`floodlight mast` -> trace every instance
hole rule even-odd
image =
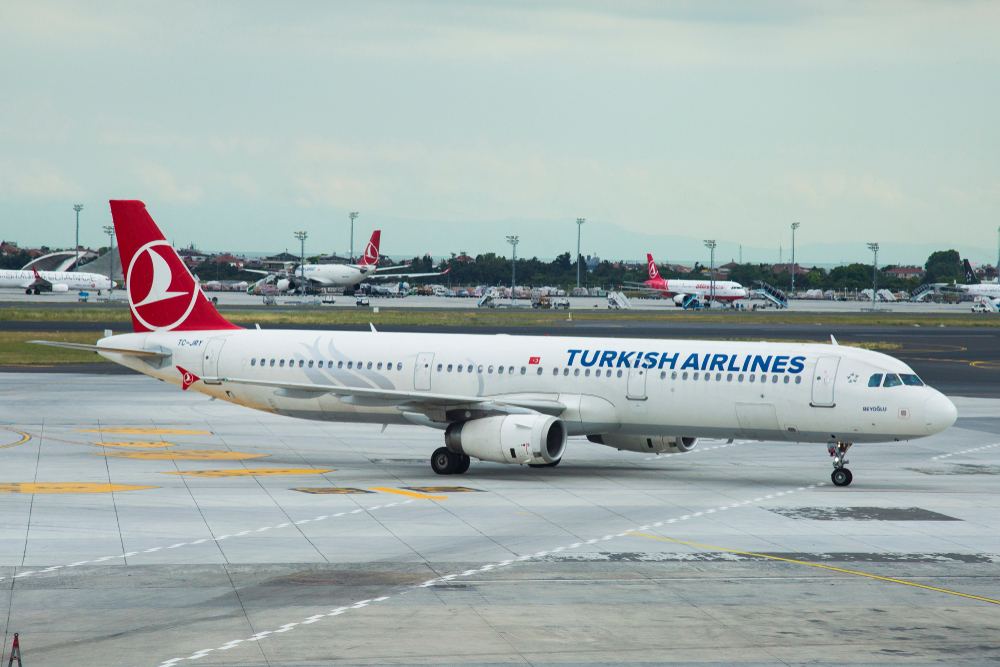
[[[307,231],[297,231],[293,233],[297,239],[300,240],[300,276],[301,278],[300,293],[301,298],[305,296],[304,260],[304,242],[307,237]]]
[[[585,218],[577,218],[576,223],[578,226],[577,260],[577,289],[581,287],[580,277],[581,271],[581,258],[580,249],[581,233],[582,225],[586,222]]]
[[[113,300],[114,281],[113,280],[114,254],[114,240],[115,230],[113,226],[104,226],[103,228],[104,232],[108,235],[110,240],[109,265],[109,278],[110,282],[109,299]]]
[[[511,300],[512,306],[515,302],[516,256],[516,247],[519,242],[519,236],[507,236],[505,240],[512,245],[512,277]]]
[[[877,258],[879,247],[879,243],[868,243],[867,245],[869,249],[873,251],[874,255],[873,264],[873,280],[872,303],[872,309],[875,309],[877,286]]]
[[[83,208],[83,204],[77,204],[72,207],[76,213],[76,229],[75,258],[74,271],[79,271],[79,213]]]
[[[800,222],[794,222],[791,224],[792,236],[792,255],[791,278],[791,289],[792,295],[794,298],[794,291],[796,267],[795,260],[795,231],[800,226]]]
[[[715,299],[715,280],[714,257],[714,252],[717,245],[715,240],[705,240],[704,243],[706,247],[710,249],[711,256],[710,263],[710,304],[714,303]]]
[[[354,221],[359,214],[358,212],[349,212],[350,222],[350,254],[349,263],[352,264],[354,263],[353,252],[353,233]]]

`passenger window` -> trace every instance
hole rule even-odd
[[[350,369],[354,368],[353,367],[353,361],[349,361],[347,364],[347,368]]]
[[[369,361],[367,364],[367,369],[372,369],[372,362]],[[360,364],[359,365],[360,367]]]
[[[494,367],[491,365],[489,365],[487,370],[488,374],[492,374],[494,371]],[[502,373],[502,367],[499,372]]]
[[[623,372],[622,370],[618,370],[617,373],[617,377],[621,378],[623,374]]]
[[[731,382],[733,379],[733,374],[731,373],[730,372],[727,376],[727,382]]]
[[[397,362],[397,370],[402,370],[403,366],[404,365],[400,362]]]
[[[904,385],[911,386],[924,386],[924,384],[916,375],[910,374],[901,374],[900,377]]]
[[[676,380],[677,378],[677,372],[675,371],[671,373],[671,378],[672,380]]]
[[[453,368],[453,365],[451,364],[450,363],[447,367],[447,372],[452,372]]]
[[[284,367],[285,363],[285,360],[283,359],[281,359],[279,363],[279,367]]]
[[[772,383],[778,383],[779,380],[777,375],[773,375],[772,378]]]
[[[750,374],[749,377],[749,382],[753,383],[755,380],[755,376],[754,374]]]
[[[578,368],[574,370],[574,376],[579,376],[580,374],[580,369]]]
[[[870,378],[868,384],[869,387],[879,387],[881,384],[883,376],[882,374],[873,374]]]
[[[722,377],[722,375],[721,373],[717,373],[716,376],[716,381],[721,381]]]
[[[687,380],[688,378],[688,374],[687,372],[683,372],[681,378],[683,380]]]
[[[514,374],[515,367],[511,366],[507,369],[508,374]],[[522,369],[522,375],[524,371]]]
[[[698,380],[699,378],[699,374],[700,373],[697,372],[693,373],[692,378],[694,380]]]
[[[882,387],[888,387],[899,386],[903,384],[896,374],[886,374],[884,382]]]
[[[272,359],[271,358],[269,366],[274,367],[275,363],[275,359]]]
[[[314,366],[314,361],[312,360],[311,359],[308,363],[308,367],[311,368]]]
[[[543,371],[543,368],[539,366],[537,370],[537,375],[542,375]]]
[[[305,367],[304,366],[304,360],[299,360],[298,364],[299,368]]]
[[[443,367],[443,365],[442,364],[438,364],[437,369],[438,372],[441,372]]]
[[[666,371],[661,371],[660,375],[660,379],[662,380],[666,378]]]
[[[377,366],[377,370],[381,370],[383,365],[382,362],[378,362]]]
[[[557,368],[553,368],[553,374],[554,376],[558,376],[559,374],[559,369]]]
[[[462,366],[461,364],[457,366],[457,372],[461,373],[463,370],[463,364]],[[449,369],[450,371],[450,368]]]
[[[251,366],[255,366],[256,364],[256,360],[257,359],[253,358],[251,360]]]
[[[466,372],[468,373],[472,373],[474,369],[472,364],[468,364]]]
[[[744,376],[743,374],[739,374],[737,378],[738,382],[743,382],[744,380]]]
[[[522,375],[526,374],[526,367],[521,366],[521,371],[520,371]],[[513,370],[513,367],[511,367],[511,370]]]
[[[590,369],[586,369],[584,374],[585,374],[586,377],[589,377],[591,373]]]
[[[337,369],[342,369],[344,364],[345,363],[341,360],[342,361],[338,361]]]
[[[801,376],[797,376],[795,380],[796,385],[801,383]]]
[[[481,374],[482,374],[484,366],[480,365],[478,367],[478,373]]]
[[[785,384],[788,384],[790,380],[790,377],[786,375],[785,377],[784,375],[784,380],[783,380]]]

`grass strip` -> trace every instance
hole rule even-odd
[[[93,332],[0,332],[0,365],[45,365],[69,363],[113,363],[97,354],[84,351],[29,344],[28,340],[43,340],[89,344],[95,344],[101,335]]]

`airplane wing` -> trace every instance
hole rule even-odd
[[[423,408],[444,408],[464,406],[495,412],[536,412],[556,416],[566,410],[567,406],[557,401],[502,396],[488,397],[453,395],[416,391],[404,391],[354,387],[271,381],[221,377],[211,378],[200,378],[204,381],[228,383],[275,388],[276,392],[283,396],[303,399],[316,398],[325,394],[333,394],[343,402],[364,407],[382,407],[396,405],[399,409],[419,410]]]
[[[34,274],[34,280],[29,284],[25,285],[26,288],[38,288],[51,289],[52,283],[40,276],[36,268],[32,267]]]
[[[445,275],[450,271],[450,268],[442,272],[424,273],[387,274],[370,276],[371,279],[380,279],[403,278],[412,278]]]
[[[33,340],[35,341],[26,341],[31,344],[36,344],[62,348],[96,352],[104,351],[134,356],[154,358],[160,359],[170,357],[172,353],[168,353],[157,350],[135,350],[131,349],[103,347],[94,345],[60,342]]]
[[[249,269],[243,268],[245,269],[241,269],[242,271],[252,273],[263,275],[271,275],[275,272],[273,272],[262,270],[257,270]]]
[[[390,270],[402,268],[407,268],[408,265],[401,265],[382,267],[376,268],[376,272],[388,271]]]

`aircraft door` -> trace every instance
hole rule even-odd
[[[414,389],[420,391],[429,391],[431,388],[431,378],[433,363],[434,353],[418,353],[414,371]]]
[[[203,355],[202,377],[218,377],[219,358],[221,350],[225,342],[225,338],[213,338],[209,340]]]
[[[812,377],[812,400],[810,405],[814,407],[835,407],[834,386],[840,357],[822,357],[817,360]]]
[[[627,398],[631,400],[646,400],[646,377],[649,370],[642,368],[633,368],[629,370],[627,382]]]

